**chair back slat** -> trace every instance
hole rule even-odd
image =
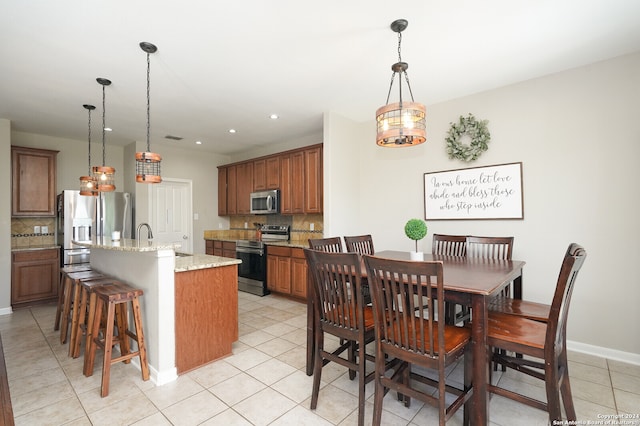
[[[545,346],[560,351],[564,347],[566,339],[566,326],[570,302],[576,279],[586,257],[586,252],[583,247],[573,242],[567,250],[560,271],[549,315]]]
[[[320,322],[325,326],[332,326],[350,330],[356,330],[364,326],[364,316],[363,312],[364,306],[361,288],[361,261],[359,255],[355,253],[335,253],[306,249],[304,250],[313,287],[312,296],[314,300],[314,307]]]
[[[347,252],[355,252],[361,254],[375,255],[372,237],[371,235],[362,235],[360,236],[345,236],[344,238]]]
[[[444,339],[445,321],[437,321],[437,312],[444,312],[443,266],[441,262],[417,262],[387,259],[364,255],[367,272],[367,279],[372,292],[375,324],[378,337],[382,344],[434,358],[445,353]]]
[[[466,239],[467,247],[466,251],[468,257],[502,260],[511,260],[512,256],[514,237],[491,237],[469,236]]]
[[[313,239],[309,239],[309,248],[313,250],[335,253],[342,253],[343,251],[342,242],[340,237],[328,237],[330,238]]]
[[[448,256],[466,256],[467,248],[466,243],[467,236],[456,235],[434,234],[432,244],[432,254]]]

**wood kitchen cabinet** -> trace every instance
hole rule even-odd
[[[250,206],[249,193],[256,191],[275,189],[280,189],[280,210],[282,214],[323,213],[323,146],[319,144],[257,159],[220,167],[218,173],[218,214],[222,216],[227,215],[245,215],[250,214]]]
[[[303,249],[269,245],[267,247],[267,288],[271,291],[292,296],[298,298],[305,299],[307,292],[307,268],[306,261]]]
[[[227,167],[219,167],[218,170],[218,216],[226,216],[228,213],[227,201],[228,203],[227,196],[228,191],[227,188],[228,183],[227,180]]]
[[[11,146],[12,166],[12,216],[35,216],[39,217],[56,216],[56,163],[57,151]]]
[[[274,156],[261,159],[255,160],[253,164],[253,177],[254,181],[253,190],[258,191],[276,189],[280,189],[280,156]]]
[[[253,162],[248,162],[246,163],[241,163],[236,165],[237,195],[236,203],[237,207],[237,214],[250,214],[250,193],[253,192]]]
[[[211,240],[206,240],[205,243],[206,245],[205,250],[205,254],[231,258],[236,258],[236,243],[233,241]]]
[[[50,249],[42,249],[18,251],[12,252],[11,295],[11,303],[14,308],[57,300],[59,281],[59,248],[52,248]]]

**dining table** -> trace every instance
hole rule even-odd
[[[492,299],[500,294],[508,286],[513,285],[513,298],[522,298],[522,280],[524,261],[428,254],[424,254],[423,261],[443,261],[443,281],[446,301],[471,307],[472,319],[470,323],[472,351],[472,377],[473,393],[469,409],[465,409],[465,424],[483,426],[489,424],[489,396],[487,387],[490,376],[490,349],[487,344],[488,316],[488,308]],[[306,372],[309,376],[313,374],[314,353],[315,349],[313,343],[314,323],[312,291],[307,291],[307,357]],[[385,250],[376,252],[374,256],[388,259],[411,260],[411,253],[406,251]],[[363,262],[362,273],[363,285],[366,281],[366,270]]]

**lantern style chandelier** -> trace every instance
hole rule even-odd
[[[135,154],[136,166],[136,182],[143,183],[159,183],[162,181],[160,169],[161,163],[161,155],[151,152],[150,147],[150,54],[156,52],[157,48],[154,44],[146,42],[141,42],[140,47],[147,55],[147,136],[146,140],[147,144],[147,152],[138,152]]]
[[[402,61],[401,52],[402,31],[406,29],[409,21],[402,19],[398,19],[391,23],[390,29],[398,34],[398,62],[391,66],[393,72],[389,89],[386,105],[378,108],[376,112],[377,127],[376,144],[383,147],[404,147],[417,145],[426,141],[426,109],[424,105],[414,101],[407,73],[408,64]],[[388,104],[396,74],[398,75],[399,97],[399,102]],[[411,102],[403,101],[402,82],[403,75],[411,98]]]
[[[85,104],[83,106],[88,112],[88,176],[80,176],[80,195],[85,196],[92,196],[97,195],[95,180],[91,174],[91,112],[95,109],[95,105]]]
[[[105,113],[105,87],[111,84],[110,80],[103,78],[96,78],[97,82],[102,86],[102,160],[102,166],[93,166],[92,171],[92,176],[95,182],[97,192],[111,192],[115,190],[115,184],[114,180],[115,176],[115,168],[111,167],[105,165],[105,134],[106,130]]]

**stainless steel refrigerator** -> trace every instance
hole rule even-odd
[[[90,258],[90,250],[86,248],[73,243],[72,241],[89,241],[94,237],[106,236],[110,238],[112,231],[121,231],[121,238],[132,238],[132,205],[131,194],[122,192],[113,192],[101,193],[96,196],[81,196],[77,190],[64,190],[57,198],[57,224],[56,228],[57,242],[61,247],[61,265],[69,265],[83,263],[88,263]]]

